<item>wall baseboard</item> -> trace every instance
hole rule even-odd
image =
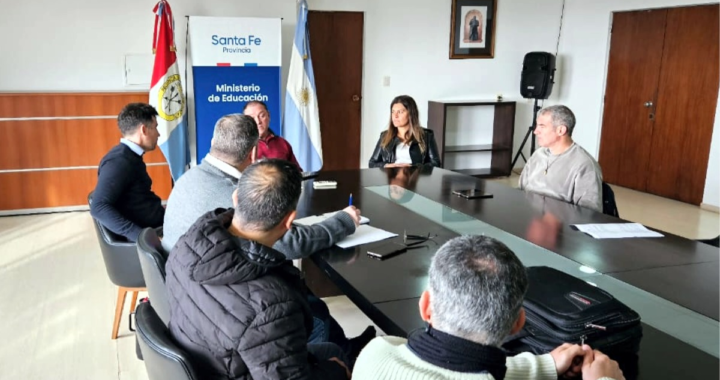
[[[59,213],[70,212],[85,211],[89,213],[90,209],[88,205],[80,205],[76,206],[53,207],[43,208],[27,209],[5,210],[0,210],[0,217],[22,216],[27,215],[40,214]],[[165,207],[167,203],[167,200],[161,200],[161,204]]]
[[[713,205],[712,205],[705,203],[701,203],[700,207],[702,208],[700,209],[711,211],[716,213],[720,213],[720,207]]]
[[[89,206],[85,205],[79,206],[52,207],[44,208],[27,209],[5,210],[0,210],[0,217],[13,216],[17,216],[37,214],[58,213],[68,212],[85,211],[89,211]]]

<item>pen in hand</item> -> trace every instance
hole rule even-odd
[[[352,193],[350,193],[349,200],[349,206],[352,206],[353,204],[353,197]]]

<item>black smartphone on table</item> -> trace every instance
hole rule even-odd
[[[408,250],[407,246],[397,243],[386,243],[374,248],[369,248],[367,254],[371,257],[376,259],[383,260],[404,252]]]
[[[455,195],[468,199],[489,198],[493,198],[493,194],[484,192],[483,190],[475,189],[468,189],[466,190],[454,190],[451,192]]]

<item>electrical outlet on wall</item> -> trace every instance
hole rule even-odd
[[[390,84],[390,77],[388,76],[384,76],[383,79],[383,85],[384,87],[388,87]]]

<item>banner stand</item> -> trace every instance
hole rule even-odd
[[[188,32],[190,40],[194,97],[196,152],[197,162],[201,161],[209,151],[213,132],[216,121],[224,115],[242,112],[246,103],[250,101],[261,101],[266,104],[271,117],[270,129],[276,134],[280,136],[281,106],[281,18],[232,18],[188,16]]]

